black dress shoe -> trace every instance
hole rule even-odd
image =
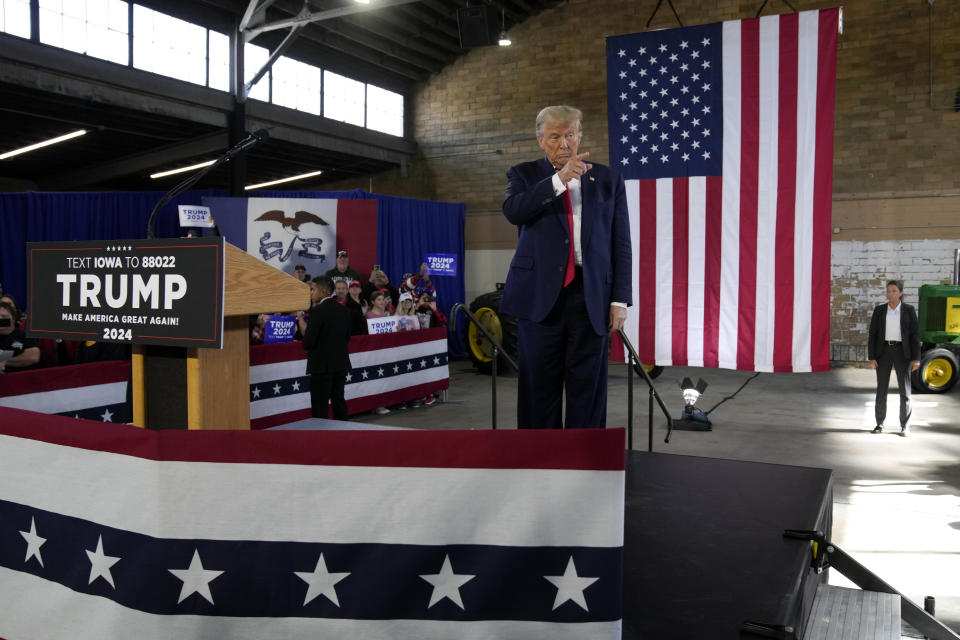
[[[882,425],[877,425],[872,431],[873,434],[877,434],[882,433],[883,428]]]

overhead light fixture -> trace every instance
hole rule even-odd
[[[205,162],[160,172],[149,175],[150,179],[156,179],[202,168],[214,164],[215,160],[211,160]]]
[[[356,3],[361,4],[370,4],[370,0],[355,0]]]
[[[292,176],[271,181],[253,185],[249,185],[245,187],[245,190],[251,190],[288,182],[294,181],[316,176],[321,175],[323,171],[319,170],[313,172]]]
[[[69,140],[83,135],[87,132],[84,128],[61,136],[27,146],[0,154],[0,160],[6,159],[41,148]]]
[[[505,11],[503,5],[501,7],[501,29],[498,42],[499,46],[510,46],[512,42],[507,35],[505,29]]]

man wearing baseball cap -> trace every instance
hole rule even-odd
[[[360,274],[355,270],[349,267],[349,258],[346,250],[339,250],[336,255],[336,267],[329,270],[324,275],[332,280],[335,284],[339,281],[343,281],[349,285],[349,282],[353,280],[360,280]]]

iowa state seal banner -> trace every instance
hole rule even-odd
[[[220,348],[222,344],[224,277],[224,241],[222,237],[211,238],[27,243],[29,301],[27,335],[39,338],[56,338],[178,346]]]
[[[118,638],[395,640],[566,639],[619,640],[621,635],[624,492],[624,430],[492,431],[153,431],[0,408],[0,637],[48,640]]]

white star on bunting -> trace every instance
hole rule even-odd
[[[350,575],[350,573],[329,573],[322,553],[321,552],[316,567],[312,572],[293,572],[309,585],[303,604],[305,606],[319,595],[323,595],[339,608],[339,600],[335,589],[335,585]]]
[[[27,549],[24,562],[28,562],[31,557],[35,557],[42,567],[44,566],[40,551],[40,547],[46,542],[46,538],[40,537],[37,533],[34,519],[32,516],[30,532],[20,531],[21,536],[27,541]]]
[[[103,578],[111,587],[116,588],[110,569],[115,564],[122,558],[118,557],[112,557],[104,554],[101,534],[98,538],[97,547],[95,551],[86,550],[91,566],[88,584],[92,584],[98,577]]]
[[[591,578],[578,576],[572,555],[562,576],[543,576],[558,588],[553,608],[555,610],[569,600],[574,602],[585,611],[589,611],[583,592],[588,587],[599,579],[598,577]]]
[[[419,575],[420,577],[433,585],[433,589],[428,609],[444,598],[448,598],[462,609],[465,610],[459,590],[462,585],[473,579],[475,575],[453,573],[449,555],[446,555],[441,569],[438,574]]]
[[[213,605],[214,603],[209,587],[209,583],[224,573],[223,571],[209,570],[204,569],[197,549],[195,549],[190,565],[187,569],[169,569],[170,572],[183,582],[178,602],[180,603],[193,593],[197,593]]]

